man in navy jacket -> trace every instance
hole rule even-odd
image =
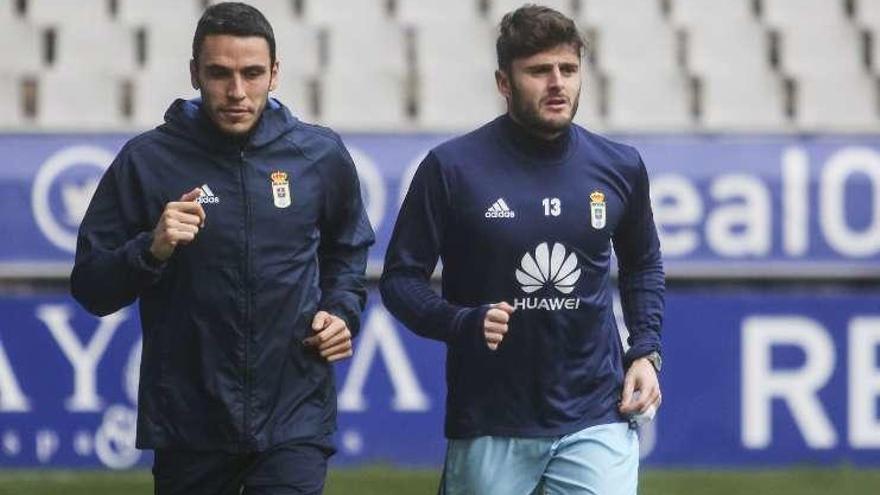
[[[551,9],[531,5],[504,16],[497,44],[498,60],[497,85],[508,104],[508,113],[472,132],[434,148],[419,166],[401,209],[387,253],[380,287],[386,307],[416,333],[447,343],[447,406],[445,432],[449,440],[441,493],[493,495],[544,493],[588,493],[634,495],[637,487],[638,441],[629,421],[659,407],[660,330],[664,305],[664,277],[658,239],[652,216],[646,169],[637,150],[591,133],[572,123],[580,93],[583,43],[572,20]],[[613,312],[610,273],[612,246],[618,260],[620,293],[629,334],[630,349],[624,354]],[[443,260],[442,295],[434,293],[429,280],[439,258]]]
[[[164,124],[129,141],[103,177],[80,228],[75,266],[71,278],[73,296],[92,313],[105,316],[138,300],[144,335],[138,410],[137,447],[155,449],[154,475],[158,494],[235,493],[321,493],[335,424],[336,401],[332,362],[350,356],[365,300],[364,265],[373,234],[362,203],[355,166],[339,137],[332,131],[298,121],[282,104],[268,96],[279,80],[274,38],[270,23],[256,10],[244,4],[226,3],[208,7],[198,24],[193,41],[192,83],[201,93],[200,100],[174,102],[166,113]]]

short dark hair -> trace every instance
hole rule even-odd
[[[262,37],[268,42],[271,64],[274,65],[276,57],[276,44],[273,30],[269,22],[259,10],[247,4],[236,2],[223,2],[211,6],[206,9],[198,22],[193,40],[192,51],[193,60],[198,61],[201,48],[205,38],[210,35],[220,35],[224,34],[243,37],[252,36]]]
[[[509,70],[514,59],[531,56],[551,48],[565,44],[571,45],[581,57],[585,48],[585,43],[574,21],[563,14],[549,7],[531,4],[527,4],[507,14],[502,18],[499,28],[500,32],[496,44],[498,67],[504,70]]]

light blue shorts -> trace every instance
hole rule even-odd
[[[639,454],[638,433],[625,422],[590,427],[565,436],[545,438],[483,437],[449,440],[443,474],[439,491],[441,495],[562,495],[579,494],[602,495],[635,495],[637,491]]]

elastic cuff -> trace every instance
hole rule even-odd
[[[490,308],[489,304],[481,306],[460,309],[454,319],[452,333],[450,341],[455,340],[463,336],[468,335],[481,334],[483,323],[486,314]]]
[[[638,344],[631,347],[624,355],[624,369],[628,369],[635,360],[646,356],[654,352],[661,352],[659,345],[652,343],[647,343],[643,344]]]
[[[157,281],[163,272],[168,263],[157,259],[148,251],[152,243],[152,233],[144,232],[135,237],[130,243],[127,249],[127,262],[151,282]]]

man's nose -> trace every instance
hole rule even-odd
[[[243,99],[246,95],[244,88],[244,82],[242,77],[238,75],[232,76],[232,78],[227,89],[227,96],[232,99],[238,100]]]

